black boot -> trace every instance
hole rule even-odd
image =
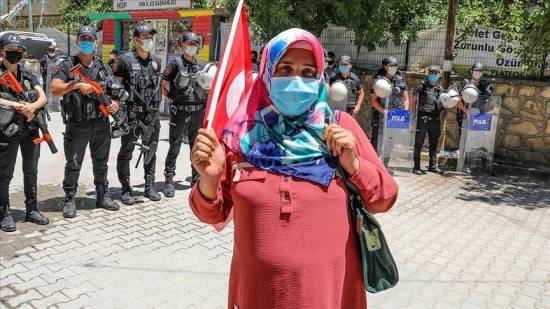
[[[37,207],[37,203],[36,199],[25,200],[26,210],[26,212],[25,221],[34,223],[40,225],[46,225],[49,223],[49,219],[42,214],[42,213],[38,211]]]
[[[157,190],[155,186],[154,180],[154,176],[149,175],[145,177],[146,182],[145,187],[144,196],[148,198],[152,201],[158,201],[162,198],[161,197]]]
[[[12,232],[16,231],[16,224],[10,212],[10,207],[9,202],[4,205],[0,205],[0,230],[4,231],[5,232]]]
[[[63,217],[66,218],[72,218],[76,217],[76,203],[74,198],[76,192],[76,188],[74,189],[65,189],[65,193],[66,195],[65,200],[63,204]]]
[[[445,174],[444,173],[444,171],[440,169],[436,164],[435,166],[429,167],[428,171],[434,173],[441,175]]]
[[[118,211],[119,209],[119,205],[111,199],[108,188],[107,184],[103,185],[96,185],[96,208],[103,208],[107,210],[114,211]]]
[[[167,197],[174,197],[175,195],[175,190],[173,181],[173,177],[170,177],[166,176],[165,178],[164,195]]]
[[[132,193],[132,187],[130,186],[130,182],[128,178],[120,181],[122,186],[121,200],[123,204],[128,205],[133,205],[136,201],[136,200]]]

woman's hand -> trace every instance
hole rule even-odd
[[[202,178],[209,180],[213,180],[217,183],[223,174],[225,166],[225,154],[222,146],[213,131],[201,128],[198,132],[198,134],[191,152],[191,162]]]
[[[339,162],[346,172],[351,176],[357,173],[359,169],[359,160],[357,156],[357,143],[355,138],[351,132],[336,124],[331,124],[326,126],[322,139],[326,142],[329,150],[334,156],[338,156]]]

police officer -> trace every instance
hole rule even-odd
[[[119,51],[116,49],[112,49],[110,53],[110,58],[107,64],[112,68],[113,68],[116,59],[119,55]]]
[[[192,32],[186,32],[182,39],[182,45],[183,55],[173,60],[165,69],[163,79],[163,95],[169,97],[172,102],[171,108],[169,137],[170,147],[165,162],[165,186],[164,193],[166,197],[174,197],[174,189],[173,178],[175,175],[177,157],[180,151],[184,127],[187,122],[187,133],[190,149],[192,148],[199,129],[203,122],[206,97],[206,93],[201,94],[197,92],[196,74],[201,71],[206,65],[196,58],[200,42],[199,36]],[[199,174],[192,166],[192,176],[191,183],[198,181]],[[169,84],[170,92],[167,88]]]
[[[430,65],[428,71],[428,79],[422,82],[416,87],[415,92],[416,101],[413,98],[413,109],[417,103],[417,124],[415,140],[414,155],[414,166],[413,173],[419,175],[423,174],[420,165],[420,160],[421,150],[426,134],[428,134],[429,142],[429,167],[428,171],[440,174],[443,174],[437,163],[437,147],[440,134],[441,121],[440,116],[442,108],[439,104],[439,98],[444,89],[439,84],[441,68],[436,65]]]
[[[390,102],[399,102],[399,106],[393,106],[393,108],[400,108],[409,109],[409,104],[406,81],[402,73],[398,69],[398,63],[397,58],[390,56],[383,59],[381,68],[374,74],[373,82],[377,79],[383,77],[387,78],[391,82],[392,88],[392,93],[390,96]],[[385,105],[375,93],[373,87],[371,87],[370,101],[373,107],[372,129],[371,142],[374,148],[377,152],[380,118],[385,112]]]
[[[336,62],[336,57],[334,52],[330,51],[328,51],[325,58],[326,62],[326,66],[325,71],[329,80],[335,76],[339,73],[338,66]]]
[[[37,167],[40,154],[40,145],[34,145],[33,140],[39,136],[38,129],[29,122],[33,119],[36,111],[45,106],[47,101],[46,96],[38,80],[31,72],[24,69],[21,63],[23,48],[20,37],[13,33],[5,33],[0,39],[0,53],[2,57],[0,68],[2,72],[10,70],[28,93],[34,91],[38,93],[38,99],[33,103],[26,104],[22,102],[6,99],[0,99],[0,229],[7,232],[12,232],[16,230],[16,224],[10,212],[9,193],[9,187],[14,171],[18,151],[21,147],[23,164],[25,202],[26,210],[25,220],[40,225],[48,224],[49,220],[37,210]],[[5,85],[0,85],[0,92],[13,96],[17,95]]]
[[[347,55],[343,55],[340,60],[338,70],[339,72],[330,79],[330,85],[337,81],[341,81],[345,84],[348,91],[348,98],[346,106],[346,111],[352,115],[352,116],[356,117],[364,100],[365,94],[363,90],[362,84],[358,76],[351,71],[352,67],[351,61],[351,57]]]
[[[127,101],[129,122],[135,124],[133,128],[130,133],[122,137],[120,149],[117,160],[117,171],[119,180],[122,186],[122,202],[127,205],[131,205],[135,203],[130,182],[130,161],[135,147],[135,143],[139,137],[145,135],[143,127],[135,126],[139,121],[149,128],[154,127],[150,143],[159,143],[160,122],[158,110],[161,99],[161,60],[153,54],[154,48],[153,37],[157,31],[145,24],[139,24],[133,32],[134,48],[118,57],[114,66],[114,73],[129,93],[129,97]],[[155,172],[156,154],[153,154],[150,161],[144,160],[144,169],[145,187],[144,196],[153,201],[159,201],[161,197],[155,186]]]
[[[40,62],[41,70],[43,81],[43,88],[46,89],[47,83],[53,73],[57,63],[56,47],[55,43],[53,43],[49,45],[49,46],[46,54],[41,58]]]
[[[478,62],[473,64],[469,72],[470,76],[462,81],[460,88],[460,93],[464,87],[468,85],[475,85],[479,91],[479,95],[484,96],[491,96],[493,93],[493,87],[488,80],[482,78],[483,76],[483,64]],[[459,126],[459,141],[461,136],[462,128],[462,122],[464,117],[468,112],[467,108],[461,99],[458,103],[457,121]]]
[[[110,126],[110,120],[101,113],[98,107],[100,102],[92,95],[93,87],[69,72],[75,66],[81,64],[81,72],[93,80],[104,83],[113,76],[110,67],[93,54],[97,39],[95,29],[89,26],[80,26],[77,31],[77,42],[79,53],[62,62],[57,66],[52,82],[52,93],[63,96],[62,107],[66,129],[64,135],[64,149],[66,161],[63,185],[65,196],[63,214],[64,218],[74,218],[76,214],[75,194],[77,190],[79,177],[86,148],[89,144],[94,174],[94,182],[96,189],[96,207],[114,211],[119,210],[119,205],[111,199],[108,188],[108,162],[111,143]],[[115,113],[119,107],[119,103],[116,99],[107,108],[110,113]]]
[[[258,55],[257,51],[253,50],[251,50],[251,56],[252,72],[254,73],[258,73],[259,71]]]

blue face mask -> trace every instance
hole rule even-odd
[[[308,78],[304,78],[297,76],[292,76],[290,77],[273,77],[271,81],[271,86],[270,97],[273,103],[280,112],[288,116],[297,116],[302,114],[305,112],[317,101],[320,84],[316,79]]]
[[[81,53],[88,55],[93,53],[94,52],[95,44],[94,42],[88,41],[79,41],[79,49]]]
[[[342,73],[349,73],[349,69],[348,66],[342,65],[339,66],[339,71]]]
[[[439,78],[438,74],[432,73],[428,75],[428,80],[433,84],[437,83],[439,79]]]

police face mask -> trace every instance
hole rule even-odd
[[[95,43],[91,41],[79,41],[79,49],[81,53],[88,55],[93,53],[95,48]]]
[[[289,116],[299,116],[308,110],[317,100],[320,85],[318,80],[310,78],[304,78],[297,76],[292,76],[290,77],[273,77],[271,83],[270,97],[273,103],[282,114]]]
[[[6,51],[5,53],[5,57],[7,61],[13,64],[15,64],[19,62],[22,58],[22,52],[16,51]]]
[[[439,75],[436,73],[431,73],[428,75],[428,79],[431,84],[435,84],[437,83],[439,79]]]
[[[154,43],[152,39],[145,39],[143,40],[142,41],[141,47],[144,51],[148,52],[152,51],[154,47]]]
[[[349,67],[345,65],[340,65],[339,67],[339,71],[342,73],[349,73]]]
[[[483,74],[483,72],[479,71],[473,71],[472,76],[475,80],[480,80]]]
[[[394,76],[395,75],[397,71],[397,67],[396,66],[392,66],[387,69],[387,73],[392,76]]]
[[[195,56],[198,51],[198,47],[196,46],[187,46],[184,51],[187,55],[191,56]]]

